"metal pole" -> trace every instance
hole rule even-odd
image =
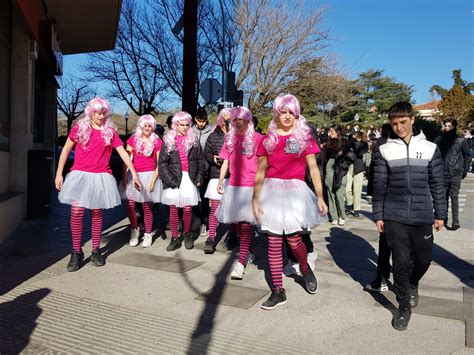
[[[226,82],[225,71],[226,56],[225,55],[225,14],[222,0],[219,0],[220,5],[222,14],[222,78],[223,98],[223,102],[226,102],[227,100]]]

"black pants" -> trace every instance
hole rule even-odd
[[[388,246],[392,248],[394,283],[397,300],[401,308],[410,308],[410,302],[409,285],[418,286],[419,281],[428,269],[432,259],[433,232],[432,225],[423,225],[421,226],[407,225],[392,221],[385,221],[385,233]]]
[[[462,178],[459,174],[458,176],[454,176],[450,177],[445,175],[445,182],[446,198],[447,206],[449,206],[449,199],[451,199],[452,221],[452,225],[459,225],[459,192]],[[447,223],[448,216],[446,220]]]
[[[205,198],[204,196],[206,192],[209,183],[209,179],[205,179],[202,185],[198,188],[201,199],[201,200],[197,205],[193,207],[193,213],[196,217],[200,219],[200,224],[204,224],[207,225],[208,223],[208,219],[210,210],[209,203],[210,205],[209,199]]]
[[[383,276],[387,281],[390,276],[390,258],[392,250],[388,245],[385,233],[380,233],[379,238],[379,249],[377,263],[377,273],[378,277]]]

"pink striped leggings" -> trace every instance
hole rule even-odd
[[[178,208],[174,205],[170,205],[170,224],[171,234],[172,238],[178,238],[178,227],[179,223]],[[192,206],[184,206],[183,209],[183,233],[189,233],[190,231],[192,219]]]
[[[73,249],[79,253],[81,249],[81,244],[83,224],[83,219],[85,211],[85,207],[71,206],[71,214],[70,218]],[[103,226],[102,209],[90,209],[89,212],[90,212],[92,229],[92,249],[95,250],[99,248],[100,246],[101,235]]]
[[[282,253],[282,245],[284,236],[276,236],[268,235],[268,257],[273,286],[272,289],[277,290],[281,289],[283,287],[282,280],[283,260]],[[302,273],[306,273],[309,270],[309,266],[307,262],[307,249],[300,236],[296,235],[297,236],[286,237],[289,245],[293,253],[300,265],[300,269]]]
[[[145,233],[151,233],[153,226],[153,215],[152,210],[153,206],[153,202],[143,202],[144,219],[145,229]],[[126,203],[128,217],[130,221],[131,228],[134,229],[138,228],[136,210],[135,211],[136,202],[132,200],[127,200]]]

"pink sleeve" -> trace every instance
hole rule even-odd
[[[113,148],[116,148],[120,146],[123,146],[123,143],[119,136],[117,132],[114,132],[113,138],[111,143]]]
[[[78,130],[78,125],[76,124],[71,130],[68,136],[69,139],[75,142],[76,142],[75,138],[74,137]]]
[[[135,141],[134,139],[134,135],[132,135],[126,142],[126,144],[133,148],[134,146]]]
[[[321,151],[318,144],[317,143],[314,139],[312,139],[308,142],[310,142],[311,146],[306,149],[305,154],[306,155],[313,154],[317,154],[321,152]]]
[[[268,156],[267,151],[263,143],[264,141],[264,139],[260,139],[259,141],[257,136],[257,145],[256,156]]]
[[[219,157],[225,160],[230,160],[230,156],[225,143],[224,143],[222,147],[220,152]]]
[[[154,148],[155,154],[156,154],[160,152],[163,145],[163,144],[162,140],[158,138],[155,144],[155,150]]]

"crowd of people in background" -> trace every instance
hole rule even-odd
[[[430,263],[425,257],[416,280],[409,284],[407,271],[401,259],[409,259],[410,249],[399,248],[400,229],[405,228],[410,238],[419,231],[419,221],[403,217],[397,206],[410,209],[412,204],[402,205],[417,188],[395,187],[400,182],[410,185],[403,171],[412,171],[423,184],[434,184],[432,195],[428,196],[426,187],[420,187],[421,193],[434,202],[436,231],[448,224],[446,207],[451,200],[452,212],[451,230],[460,229],[458,196],[461,182],[471,168],[470,141],[457,134],[457,120],[447,118],[443,123],[443,133],[432,144],[414,125],[413,111],[409,103],[400,103],[393,106],[389,115],[390,122],[380,127],[368,127],[331,125],[328,129],[313,126],[305,120],[296,96],[279,95],[274,101],[271,120],[263,136],[257,129],[258,121],[249,109],[241,106],[221,110],[214,125],[210,124],[206,110],[200,108],[194,118],[184,110],[168,117],[166,130],[150,115],[140,116],[133,135],[123,144],[110,117],[110,106],[106,100],[97,98],[90,101],[82,118],[71,131],[59,160],[55,183],[61,203],[71,204],[72,253],[67,268],[71,272],[80,269],[84,259],[82,247],[82,221],[85,209],[89,209],[92,221],[92,265],[102,266],[106,263],[99,250],[102,227],[102,209],[116,207],[123,199],[130,222],[130,247],[150,247],[153,243],[153,204],[160,203],[166,206],[171,239],[165,250],[172,252],[184,245],[187,250],[194,248],[193,220],[198,220],[198,235],[204,237],[204,254],[213,254],[216,249],[218,225],[226,225],[230,231],[227,236],[229,243],[232,235],[240,241],[239,254],[230,277],[235,280],[242,280],[247,266],[252,259],[252,239],[255,234],[266,235],[272,294],[261,306],[269,311],[287,302],[281,275],[300,275],[309,294],[314,294],[319,286],[314,272],[316,253],[310,237],[312,228],[325,221],[343,228],[348,217],[361,218],[363,184],[367,180],[366,197],[374,196],[374,215],[380,235],[378,270],[375,279],[364,288],[368,291],[379,292],[388,290],[391,252],[394,264],[394,277],[400,308],[392,322],[395,329],[406,329],[411,311],[418,301],[418,282]],[[111,174],[109,161],[114,148],[124,162],[123,175],[118,187]],[[422,215],[423,233],[432,233],[432,207]],[[63,170],[68,154],[75,147],[75,163],[64,181]],[[143,218],[143,236],[137,217],[137,205]],[[390,201],[383,201],[385,194],[390,195]],[[430,244],[424,243],[423,248],[430,248]]]

